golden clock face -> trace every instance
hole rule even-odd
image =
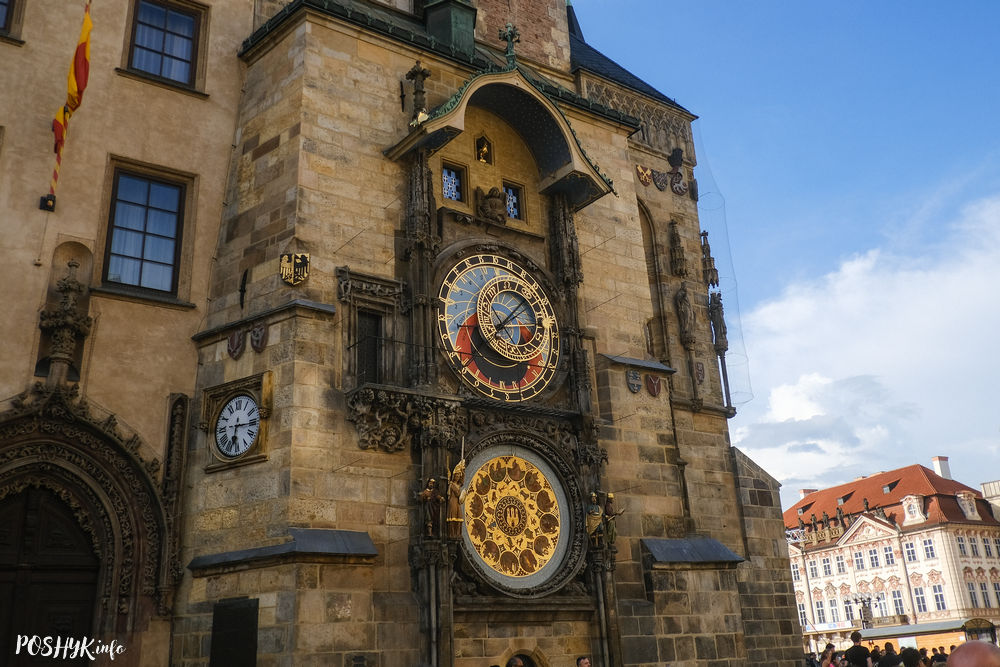
[[[520,588],[519,581],[538,577],[557,556],[565,551],[562,536],[567,503],[564,496],[550,478],[552,474],[545,465],[516,455],[495,456],[484,461],[470,478],[464,509],[467,544],[498,579],[509,585]]]
[[[440,289],[439,331],[448,357],[459,376],[472,388],[492,398],[509,401],[521,401],[534,397],[545,388],[554,376],[559,358],[559,332],[553,307],[539,284],[526,269],[505,257],[489,254],[480,254],[464,259],[449,271]]]

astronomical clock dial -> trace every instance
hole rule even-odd
[[[256,400],[248,394],[238,394],[224,403],[215,421],[214,427],[216,448],[219,454],[228,459],[233,459],[241,456],[250,450],[257,438],[260,428],[260,413]]]
[[[463,538],[481,571],[491,579],[509,589],[522,590],[544,583],[558,570],[567,549],[570,518],[569,502],[554,473],[544,461],[529,452],[518,450],[509,455],[501,454],[483,456],[473,463],[478,466],[469,478],[464,507],[465,532]]]
[[[469,386],[489,397],[506,401],[520,401],[532,398],[544,389],[554,376],[559,358],[560,342],[556,318],[551,303],[536,280],[520,265],[499,255],[481,254],[462,260],[447,275],[440,290],[441,309],[439,317],[439,330],[448,358],[459,375]]]

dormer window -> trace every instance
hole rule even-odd
[[[901,500],[904,511],[904,526],[921,523],[927,519],[923,509],[923,504],[924,500],[923,496],[917,495],[908,495]]]
[[[961,491],[956,495],[956,499],[966,519],[980,520],[980,516],[976,507],[976,500],[975,495],[967,491]]]
[[[843,505],[845,501],[845,497],[839,497],[837,500],[837,502],[838,506],[839,506]]]

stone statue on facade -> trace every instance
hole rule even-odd
[[[681,344],[687,347],[693,346],[695,339],[695,314],[686,286],[682,284],[680,288],[675,295],[675,303],[680,333]]]
[[[710,295],[709,310],[709,316],[714,336],[714,346],[717,354],[722,354],[728,350],[727,328],[725,322],[724,311],[720,292],[714,292]]]
[[[497,186],[492,186],[488,193],[484,193],[480,188],[477,188],[478,197],[477,214],[478,217],[497,224],[506,224],[507,219],[506,198]]]
[[[603,509],[598,502],[598,497],[596,492],[592,492],[590,496],[590,502],[588,506],[587,511],[585,526],[591,542],[592,546],[601,546],[603,543],[604,521]]]
[[[419,499],[422,504],[425,524],[425,535],[428,537],[435,537],[440,535],[440,513],[441,507],[445,500],[437,486],[437,479],[432,477],[428,480],[424,490],[419,495]]]

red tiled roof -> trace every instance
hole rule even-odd
[[[864,511],[864,498],[868,500],[870,511],[882,507],[887,517],[901,525],[903,519],[902,498],[909,495],[924,495],[927,520],[920,523],[920,527],[943,522],[969,522],[956,501],[955,494],[960,491],[970,491],[976,496],[978,511],[984,525],[1000,525],[992,515],[980,492],[955,480],[944,478],[922,465],[913,465],[890,471],[879,473],[831,488],[819,490],[809,494],[783,513],[784,522],[787,528],[796,528],[800,517],[807,524],[814,513],[820,519],[825,511],[833,519],[839,506],[845,514],[857,514]],[[843,504],[838,505],[839,498],[844,498]],[[883,491],[886,486],[890,487],[887,494]]]

